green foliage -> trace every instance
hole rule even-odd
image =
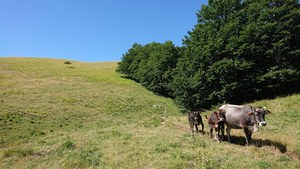
[[[217,103],[228,102],[240,103],[254,99],[259,99],[263,97],[269,97],[284,94],[284,88],[299,85],[299,66],[294,63],[299,60],[299,40],[293,38],[299,37],[300,19],[299,21],[300,12],[297,1],[244,1],[242,2],[237,0],[225,1],[219,1],[209,1],[208,6],[202,6],[202,10],[198,14],[198,23],[192,32],[185,38],[184,42],[187,48],[183,57],[179,61],[176,72],[173,88],[175,92],[176,98],[181,103],[184,99],[183,106],[190,108],[207,107]],[[187,80],[190,83],[180,83]]]
[[[270,163],[269,163],[265,161],[259,161],[257,164],[260,169],[262,169],[271,168],[271,167]]]
[[[170,95],[168,84],[172,81],[172,73],[177,61],[179,48],[175,47],[175,46],[172,42],[168,41],[164,43],[157,43],[153,42],[144,46],[138,44],[134,44],[132,48],[124,55],[123,54],[122,62],[120,62],[117,71],[126,75],[130,78],[135,80],[142,84],[149,89],[154,92],[166,95]]]
[[[243,103],[250,100],[259,99],[299,92],[300,86],[300,13],[299,2],[295,0],[267,0],[255,1],[247,0],[243,1],[239,0],[209,0],[207,5],[203,5],[201,9],[197,14],[198,22],[192,31],[188,32],[183,41],[185,47],[175,47],[170,41],[164,44],[152,43],[144,46],[136,44],[124,55],[118,69],[122,73],[146,86],[149,89],[155,92],[166,94],[176,99],[176,102],[188,109],[194,109],[207,108],[222,102]]]
[[[74,141],[72,141],[68,139],[69,140],[67,140],[62,144],[61,145],[59,149],[59,150],[63,151],[61,150],[71,150],[75,149],[75,144],[72,142]]]

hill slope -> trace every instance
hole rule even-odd
[[[257,102],[251,104],[266,106],[272,108],[272,114],[267,117],[268,125],[253,135],[253,146],[245,147],[241,131],[232,130],[233,143],[224,142],[218,143],[208,138],[208,134],[192,136],[189,131],[186,114],[181,114],[179,109],[173,104],[172,100],[153,94],[140,85],[130,80],[122,78],[115,71],[117,63],[84,63],[71,61],[72,64],[64,64],[65,60],[49,59],[14,58],[0,58],[0,168],[218,168],[299,168],[300,146],[299,130],[300,110],[300,95]],[[207,133],[207,126],[204,127]]]

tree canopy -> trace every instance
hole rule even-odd
[[[198,22],[183,40],[183,47],[177,47],[170,41],[163,44],[159,43],[151,43],[143,46],[138,44],[134,44],[123,57],[119,64],[118,71],[141,83],[154,92],[165,94],[174,98],[178,104],[190,110],[204,108],[224,102],[228,102],[237,104],[252,100],[299,92],[300,88],[300,8],[298,0],[260,0],[256,1],[248,0],[209,0],[207,5],[203,5],[197,14]]]
[[[146,45],[134,44],[123,57],[121,62],[119,64],[117,71],[122,73],[126,75],[130,78],[140,83],[146,87],[150,90],[163,95],[171,96],[169,84],[171,83],[172,79],[172,74],[173,70],[176,66],[177,60],[179,58],[180,48],[175,46],[171,41],[168,41],[164,43],[158,43],[154,42]]]

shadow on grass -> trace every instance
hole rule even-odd
[[[249,144],[260,148],[266,146],[274,147],[279,150],[280,150],[281,153],[286,153],[287,151],[287,146],[279,142],[274,141],[267,139],[255,139],[255,138],[251,140]],[[230,137],[231,141],[230,143],[238,145],[245,146],[246,144],[246,142],[245,137],[241,136],[232,136]],[[227,138],[226,135],[225,138]]]

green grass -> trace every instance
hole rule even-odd
[[[224,142],[220,143],[210,139],[208,134],[192,136],[189,131],[186,114],[182,114],[170,99],[155,95],[140,85],[128,79],[121,78],[115,71],[118,63],[85,63],[73,61],[69,64],[65,64],[67,60],[51,59],[11,58],[0,58],[0,168],[173,168],[300,168],[300,128],[300,94],[277,99],[260,101],[248,104],[266,106],[272,110],[272,114],[266,116],[268,125],[253,135],[253,145],[244,147],[244,140],[242,130],[232,130],[233,143]],[[204,130],[208,133],[207,124]]]

